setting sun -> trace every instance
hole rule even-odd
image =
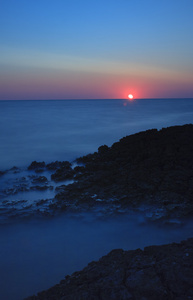
[[[133,99],[133,95],[131,94],[129,94],[128,97],[131,101]]]

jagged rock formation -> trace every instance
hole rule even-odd
[[[7,171],[0,171],[0,175],[1,183],[10,172],[15,174],[15,179],[6,188],[0,189],[2,196],[1,211],[4,216],[22,216],[24,212],[26,216],[33,214],[44,215],[53,215],[61,211],[68,211],[93,210],[96,208],[105,214],[122,213],[129,211],[141,209],[142,205],[146,209],[149,220],[164,220],[184,218],[193,214],[193,124],[188,125],[175,126],[163,129],[159,131],[155,129],[145,131],[122,138],[119,142],[114,143],[111,147],[104,145],[99,147],[97,152],[78,158],[77,161],[80,165],[74,167],[70,162],[66,161],[61,162],[57,161],[47,164],[44,162],[39,162],[33,161],[28,168],[28,176],[22,176],[22,171],[15,167]],[[42,201],[38,201],[38,209],[36,205],[32,210],[32,204],[23,206],[19,210],[14,207],[18,203],[8,201],[7,196],[17,194],[24,191],[28,192],[34,190],[42,191],[47,190],[53,190],[53,197],[44,202],[44,206],[41,208]],[[44,176],[44,172],[49,172],[51,180]],[[65,180],[74,182],[66,185]],[[57,187],[56,185],[53,181],[57,182]]]
[[[98,152],[77,159],[78,162],[84,164],[84,166],[75,168],[74,173],[75,182],[67,186],[60,187],[55,198],[56,206],[67,207],[71,204],[79,207],[82,205],[93,207],[98,204],[98,200],[103,200],[103,204],[113,205],[124,209],[132,206],[137,207],[141,204],[152,205],[158,207],[164,211],[167,217],[174,216],[185,216],[193,214],[193,154],[193,124],[181,126],[175,126],[163,129],[159,131],[156,129],[149,130],[125,137],[110,147],[104,145],[98,148]],[[56,174],[63,174],[62,170],[57,170]],[[67,175],[70,173],[68,169]]]

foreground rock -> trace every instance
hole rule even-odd
[[[36,296],[29,297],[27,300],[93,300],[105,300],[109,299],[120,300],[167,300],[172,299],[180,300],[193,299],[193,238],[178,244],[175,243],[167,245],[146,247],[143,251],[139,249],[130,251],[116,250],[111,251],[108,255],[103,257],[97,262],[93,262],[81,271],[73,273],[72,276],[68,276],[57,285],[46,291],[41,292]]]

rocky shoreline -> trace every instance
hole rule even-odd
[[[134,209],[144,205],[151,207],[155,213],[154,218],[173,218],[186,217],[193,214],[193,203],[192,199],[193,189],[193,125],[186,125],[166,128],[159,131],[154,129],[125,137],[110,147],[104,145],[98,148],[98,152],[77,159],[77,162],[83,164],[71,170],[67,167],[60,167],[53,176],[55,180],[61,180],[63,177],[76,180],[72,184],[59,188],[58,192],[55,197],[56,204],[63,209],[68,207],[70,203],[79,207],[83,206],[94,207],[102,204],[113,207],[117,212],[129,209]]]
[[[63,211],[99,210],[105,214],[111,214],[124,213],[133,210],[144,210],[147,218],[153,221],[186,218],[193,215],[193,203],[192,199],[193,189],[193,125],[174,126],[160,130],[154,129],[131,135],[123,138],[109,147],[105,145],[99,147],[97,152],[79,158],[73,163],[66,161],[49,163],[33,161],[24,172],[16,167],[6,171],[0,171],[1,186],[7,186],[0,189],[1,205],[1,215],[10,218],[37,216],[52,216]],[[33,192],[39,192],[38,199],[29,203],[28,195]],[[17,201],[12,200],[14,195],[18,195]],[[45,198],[44,191],[49,197]],[[21,197],[26,193],[26,198]]]
[[[92,262],[80,272],[76,272],[68,276],[58,284],[46,291],[42,291],[36,296],[26,298],[26,300],[104,300],[108,299],[121,300],[184,300],[193,299],[193,238],[178,243],[173,243],[168,245],[156,246],[151,246],[141,249],[126,251],[120,249],[111,251],[109,254],[103,257],[97,262]]]
[[[152,129],[125,137],[110,147],[103,145],[99,147],[97,152],[79,158],[73,163],[66,161],[49,163],[33,161],[25,171],[15,167],[9,170],[0,171],[0,196],[1,200],[0,209],[2,221],[33,217],[51,217],[59,213],[89,211],[99,212],[104,216],[115,214],[122,214],[134,211],[142,211],[146,220],[153,222],[177,222],[193,217],[193,124],[174,126],[160,130]],[[162,246],[153,246],[133,251],[114,250],[97,262],[90,263],[86,268],[67,277],[54,287],[35,296],[26,299],[31,300],[56,299],[60,300],[99,299],[129,299],[133,300],[170,299],[193,299],[193,239],[189,239],[178,244],[173,244]]]

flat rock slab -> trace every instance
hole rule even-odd
[[[120,249],[111,251],[109,254],[103,257],[97,262],[92,262],[80,272],[76,272],[68,276],[57,285],[45,291],[38,293],[39,294],[25,299],[28,300],[105,300],[109,299],[120,300],[165,300],[174,299],[178,300],[193,299],[193,237],[178,244],[175,243],[167,245],[146,247],[144,250],[139,249],[128,251],[124,251]]]

